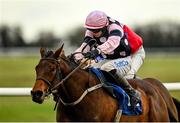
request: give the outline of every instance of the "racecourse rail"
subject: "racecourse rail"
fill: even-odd
[[[10,88],[11,87],[7,88],[3,87],[5,88],[0,88],[0,96],[30,96],[31,95],[30,92],[32,89],[33,88],[14,88],[16,87]],[[175,82],[177,83],[163,83],[165,86],[169,91],[176,90],[180,90],[180,82]]]

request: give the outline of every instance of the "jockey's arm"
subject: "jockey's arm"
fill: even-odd
[[[92,32],[91,32],[88,30],[86,30],[85,37],[83,41],[83,42],[79,48],[75,50],[75,54],[76,52],[80,52],[81,53],[77,53],[75,56],[75,59],[77,60],[81,60],[85,57],[81,54],[83,53],[86,53],[90,51],[91,50],[91,46],[96,42],[94,41],[90,41],[93,39],[93,35]]]
[[[120,26],[116,24],[112,24],[112,26],[111,24],[108,30],[109,32],[109,36],[106,42],[101,45],[100,44],[97,48],[101,50],[101,52],[105,54],[109,54],[115,50],[120,44],[120,41],[124,34],[123,30]]]

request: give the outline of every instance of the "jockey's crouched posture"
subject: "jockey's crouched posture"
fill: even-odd
[[[85,24],[86,31],[84,40],[80,47],[74,52],[82,52],[85,54],[76,54],[75,57],[76,60],[82,60],[84,57],[95,58],[100,55],[104,57],[104,60],[101,61],[97,63],[93,64],[93,66],[109,72],[118,80],[117,84],[123,88],[130,97],[130,100],[132,108],[135,108],[136,105],[140,99],[140,94],[134,89],[132,87],[125,78],[133,78],[142,64],[145,58],[145,52],[143,46],[143,41],[141,37],[131,30],[128,26],[121,23],[107,16],[104,12],[98,11],[93,11],[87,16]]]

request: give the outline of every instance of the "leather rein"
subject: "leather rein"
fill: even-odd
[[[49,85],[49,87],[46,93],[45,92],[45,96],[49,96],[51,94],[58,93],[58,92],[57,88],[61,85],[63,85],[64,82],[75,72],[85,63],[90,59],[87,59],[83,62],[77,67],[70,72],[65,78],[62,78],[62,73],[60,67],[60,59],[67,61],[67,60],[61,57],[58,57],[61,59],[49,58],[41,58],[41,60],[47,60],[54,61],[56,65],[56,75],[52,81],[46,80],[48,79],[41,77],[39,77],[35,80],[42,80]],[[82,94],[76,101],[68,103],[64,101],[63,100],[60,96],[59,96],[54,109],[55,110],[57,105],[59,102],[60,100],[62,104],[66,106],[72,106],[76,105],[82,101],[82,100],[88,93],[100,88],[103,86],[103,83],[101,83],[86,89]],[[54,82],[56,78],[58,82],[59,81],[56,85],[52,86],[53,80]],[[63,90],[66,91],[66,89]],[[64,86],[62,86],[63,87],[64,89]]]

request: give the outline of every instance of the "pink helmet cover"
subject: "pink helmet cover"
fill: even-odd
[[[96,11],[98,10],[94,11],[93,11],[87,16],[86,21],[84,26],[85,28],[94,29],[100,29],[108,25],[108,20],[107,16],[104,12],[100,11]]]

